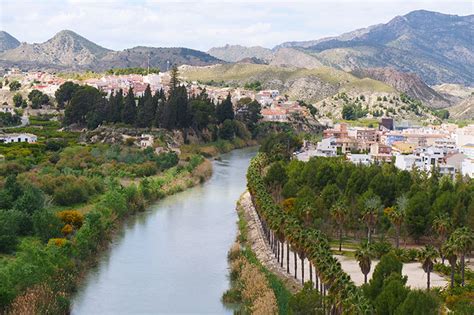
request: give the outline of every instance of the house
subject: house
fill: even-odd
[[[4,105],[0,105],[0,112],[3,113],[11,113],[9,114],[14,115],[16,114],[15,112],[15,108],[10,106]]]
[[[371,157],[369,154],[347,154],[347,159],[353,163],[356,164],[368,165],[372,162]]]
[[[409,171],[413,169],[414,168],[421,168],[423,167],[422,158],[416,155],[411,154],[409,155],[396,155],[395,162],[395,166],[400,169]]]
[[[0,134],[0,144],[5,144],[18,142],[22,142],[33,143],[37,142],[37,136],[32,134],[24,133],[12,133],[10,134]]]
[[[469,176],[469,177],[474,179],[474,158],[467,158],[463,160],[461,166],[461,172],[463,176]]]
[[[284,122],[288,122],[288,115],[286,110],[281,108],[265,108],[261,110],[261,115],[263,116],[262,121]]]
[[[336,138],[332,137],[328,138],[326,138],[317,143],[316,152],[315,156],[335,157],[337,154]]]

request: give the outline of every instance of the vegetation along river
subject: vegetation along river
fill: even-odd
[[[227,253],[236,236],[236,217],[235,207],[236,201],[246,186],[246,171],[250,160],[256,152],[256,148],[246,148],[221,155],[222,160],[213,162],[213,174],[209,181],[199,186],[166,198],[152,206],[144,213],[128,220],[121,232],[113,241],[108,252],[104,253],[97,267],[90,272],[78,292],[73,302],[72,314],[191,314],[232,313],[222,305],[220,300],[222,293],[229,287]]]

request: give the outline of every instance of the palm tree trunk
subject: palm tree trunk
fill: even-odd
[[[301,260],[301,269],[302,277],[301,281],[302,279],[302,283],[304,286],[304,256],[300,256]]]
[[[287,260],[287,273],[290,273],[289,261],[290,259],[290,251],[289,244],[287,241],[287,258],[286,256]]]
[[[312,270],[312,265],[310,261],[309,262],[309,275],[310,273],[309,279],[310,277],[309,281],[313,284],[311,285],[314,286],[314,282],[312,280],[312,273],[313,275]]]
[[[397,226],[396,231],[396,248],[399,249],[399,245],[400,231],[400,226]]]
[[[295,272],[294,274],[294,278],[297,279],[297,255],[295,250],[294,252],[294,268]]]
[[[464,252],[461,256],[461,285],[464,286],[465,284],[465,257]]]
[[[319,290],[319,280],[317,272],[315,272],[315,284],[316,290],[320,291]]]
[[[364,281],[365,285],[367,282],[367,278],[368,274],[364,274]]]
[[[339,229],[339,252],[343,251],[342,250],[342,226],[340,226]]]
[[[430,288],[430,273],[428,270],[427,275],[427,289],[429,292]]]
[[[281,268],[283,268],[284,254],[284,242],[285,241],[281,242],[281,259],[280,264]]]
[[[279,240],[277,239],[275,243],[276,247],[276,254],[277,262],[279,262],[280,256],[280,252],[279,248],[280,248],[279,244]]]
[[[371,229],[369,225],[368,227],[368,244],[372,243],[371,242]]]
[[[451,264],[451,288],[455,287],[454,286],[454,282],[455,270],[455,265],[453,264]]]

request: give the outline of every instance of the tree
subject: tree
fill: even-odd
[[[438,254],[434,247],[431,245],[426,245],[423,249],[419,251],[418,258],[422,265],[423,270],[427,273],[427,289],[429,292],[430,288],[430,274],[433,270],[434,263],[434,259],[438,256]]]
[[[407,205],[406,214],[406,224],[409,232],[417,241],[426,231],[429,223],[429,219],[430,199],[428,195],[425,191],[418,191],[410,198]]]
[[[341,252],[342,248],[342,237],[343,227],[348,215],[348,211],[346,205],[341,202],[339,202],[333,206],[331,210],[331,216],[338,230],[339,244],[339,252]]]
[[[303,289],[298,292],[290,297],[289,306],[292,311],[292,314],[303,315],[310,315],[321,314],[322,310],[321,308],[322,298],[318,291],[313,288],[313,282],[306,282],[303,287]]]
[[[402,304],[398,307],[395,314],[398,315],[418,315],[423,314],[427,315],[432,314],[438,314],[439,307],[439,303],[437,299],[433,294],[419,290],[413,290],[408,293],[406,298]]]
[[[365,243],[367,244],[363,244],[356,250],[355,255],[355,257],[359,264],[361,271],[364,275],[364,283],[367,283],[367,276],[370,272],[371,268],[371,260],[373,256],[373,254],[369,244]]]
[[[380,211],[382,205],[381,204],[380,198],[376,196],[368,198],[365,202],[365,210],[362,217],[364,222],[366,223],[367,229],[368,244],[372,243],[371,242],[372,231],[374,228],[377,222],[378,215]]]
[[[38,188],[32,185],[27,185],[22,194],[16,201],[14,207],[16,210],[24,212],[28,214],[28,215],[32,215],[34,212],[39,210],[43,208],[45,200],[45,197],[42,191]]]
[[[30,100],[32,107],[32,108],[36,109],[40,107],[42,105],[48,104],[49,103],[49,99],[48,95],[47,95],[42,92],[38,90],[34,89],[28,95],[28,99]]]
[[[449,240],[453,245],[457,252],[460,257],[461,267],[461,285],[464,286],[465,282],[465,258],[466,254],[472,250],[474,241],[474,235],[473,231],[466,227],[462,227],[456,229],[451,235]]]
[[[217,119],[219,123],[223,123],[225,120],[230,119],[228,120],[233,120],[235,116],[231,99],[230,93],[229,93],[224,101],[218,104],[216,108],[216,113]]]
[[[100,91],[93,87],[89,86],[83,86],[74,93],[70,102],[66,107],[65,112],[64,123],[68,125],[76,123],[79,124],[87,124],[89,128],[94,128],[105,119],[105,101]]]
[[[451,269],[450,280],[450,284],[451,288],[454,288],[454,283],[455,271],[457,260],[457,249],[455,245],[452,241],[447,241],[442,247],[442,252],[444,256],[448,261],[450,265]]]
[[[13,97],[13,102],[16,108],[17,107],[21,107],[23,105],[24,101],[24,100],[21,94],[20,93],[16,93]]]
[[[285,168],[281,162],[275,162],[270,165],[264,179],[265,183],[270,189],[275,200],[276,200],[278,203],[281,197],[281,192],[282,188],[288,179]]]
[[[21,86],[20,82],[19,82],[16,80],[13,81],[9,83],[9,87],[10,91],[17,91],[19,90]]]
[[[235,134],[234,124],[233,121],[228,119],[229,120],[225,120],[221,127],[219,131],[219,137],[225,140],[231,140],[234,138]]]
[[[391,315],[395,314],[396,309],[402,304],[408,294],[410,290],[405,286],[407,279],[406,277],[402,277],[397,274],[391,274],[388,278],[384,280],[383,286],[382,290],[375,300],[374,302],[377,314],[384,315],[384,314]]]
[[[137,115],[135,123],[137,127],[143,128],[146,127],[151,127],[156,113],[156,102],[155,104],[156,99],[152,97],[150,86],[149,84],[145,90],[143,98],[139,104],[137,111]]]
[[[42,240],[46,242],[51,238],[61,237],[61,229],[63,225],[62,221],[51,211],[46,209],[44,209],[34,213],[32,217],[33,221],[33,228],[36,235]]]
[[[12,215],[11,211],[0,210],[0,253],[9,253],[13,251],[16,247],[18,240],[17,232],[19,228],[18,223]]]
[[[58,104],[59,109],[60,108],[65,108],[65,106],[69,103],[72,98],[73,94],[80,88],[80,85],[74,83],[69,81],[68,81],[64,83],[63,83],[55,93],[55,98]]]
[[[177,66],[176,65],[172,67],[171,72],[171,77],[170,81],[171,91],[172,92],[178,87],[180,83],[179,78],[179,74]]]
[[[256,136],[256,131],[257,123],[262,119],[261,110],[261,105],[255,100],[252,101],[250,98],[244,98],[238,101],[237,108],[236,114],[236,119],[238,119],[245,123],[245,124],[254,137]]]
[[[442,258],[443,263],[444,263],[444,259],[445,255],[444,255],[442,250],[442,246],[446,241],[446,236],[450,229],[451,225],[451,221],[448,215],[446,214],[442,214],[437,216],[433,219],[432,227],[433,229],[436,233],[438,239],[439,251]]]
[[[391,252],[381,257],[381,261],[377,265],[372,276],[372,278],[366,288],[364,289],[366,293],[371,299],[375,300],[382,289],[385,278],[386,279],[393,273],[394,273],[401,277],[401,273],[403,265],[401,261],[397,257],[394,253]]]
[[[386,208],[386,213],[389,219],[394,226],[396,231],[396,247],[398,250],[399,246],[400,234],[401,227],[404,221],[405,217],[405,213],[406,207],[408,200],[406,196],[402,196],[398,198],[397,199],[397,203],[395,207],[392,207]]]
[[[123,123],[127,124],[132,125],[135,123],[136,115],[136,107],[135,98],[132,87],[130,87],[128,91],[127,95],[125,98],[123,110],[121,115],[122,121]]]

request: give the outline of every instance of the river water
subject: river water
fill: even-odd
[[[108,251],[102,254],[98,266],[89,273],[73,301],[72,314],[229,314],[233,312],[223,306],[220,299],[224,291],[229,287],[227,253],[236,236],[236,224],[237,216],[235,210],[236,201],[246,186],[246,171],[250,160],[256,153],[256,148],[246,148],[222,155],[222,160],[213,162],[213,174],[209,181],[199,186],[166,198],[152,206],[145,212],[128,220],[121,232],[114,239]]]

